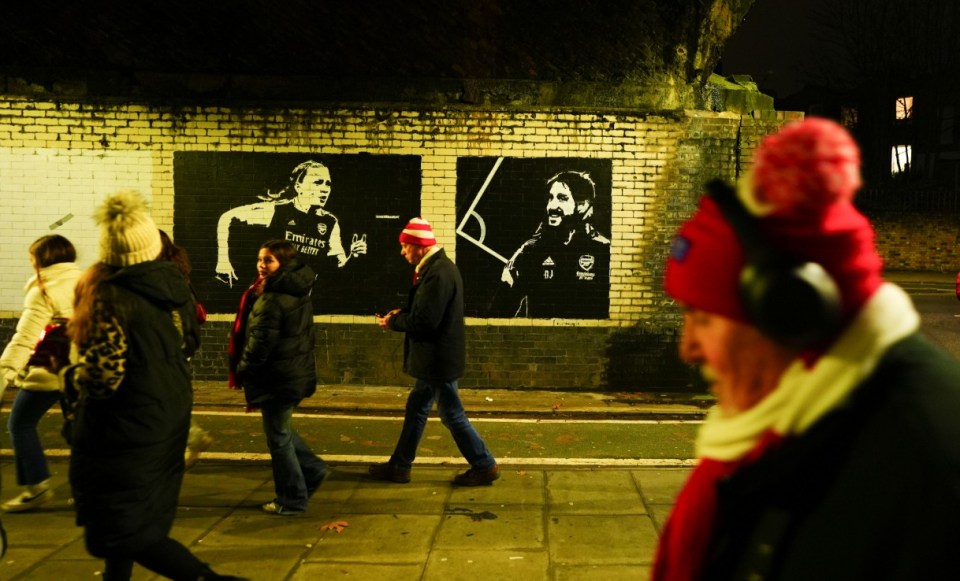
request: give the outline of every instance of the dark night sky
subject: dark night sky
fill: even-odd
[[[757,0],[747,15],[740,28],[728,42],[722,53],[722,74],[726,76],[737,74],[749,74],[764,93],[780,98],[788,96],[801,88],[801,76],[804,58],[809,53],[810,41],[808,15],[809,0]]]

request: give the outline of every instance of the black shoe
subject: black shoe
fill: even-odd
[[[7,548],[7,537],[6,532],[1,523],[0,524],[0,557],[2,557],[6,554]]]
[[[370,466],[368,470],[370,475],[377,480],[399,483],[410,483],[410,469],[402,469],[391,463],[387,462]]]
[[[485,470],[480,470],[473,468],[468,469],[465,473],[455,476],[453,483],[459,486],[473,486],[490,485],[500,477],[499,467],[496,464],[490,468]]]

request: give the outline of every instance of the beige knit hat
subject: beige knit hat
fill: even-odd
[[[94,213],[94,219],[101,229],[100,238],[100,260],[107,265],[116,266],[129,266],[157,259],[162,251],[162,243],[158,228],[147,212],[145,202],[138,192],[130,191],[121,191],[107,197]]]

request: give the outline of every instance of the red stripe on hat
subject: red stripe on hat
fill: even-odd
[[[401,243],[412,244],[423,246],[431,246],[437,243],[431,226],[427,220],[418,217],[410,220],[404,229],[401,233],[399,238]]]

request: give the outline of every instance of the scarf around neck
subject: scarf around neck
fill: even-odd
[[[236,371],[243,352],[246,339],[246,327],[250,312],[257,298],[257,292],[264,278],[259,276],[244,292],[241,298],[229,338],[228,349],[228,359],[229,363],[228,376],[228,388],[233,389],[243,389],[236,376]]]
[[[696,442],[696,457],[727,461],[739,459],[752,450],[768,430],[782,437],[801,434],[822,416],[839,405],[875,368],[880,359],[889,347],[919,329],[919,317],[907,294],[895,285],[887,283],[881,286],[846,330],[811,369],[800,359],[795,360],[782,376],[777,387],[753,408],[734,415],[726,415],[716,406],[709,412]]]
[[[712,540],[716,501],[716,483],[775,448],[788,438],[801,435],[819,419],[842,404],[855,389],[873,372],[883,355],[891,346],[920,329],[920,319],[908,295],[896,285],[884,283],[873,295],[850,325],[812,367],[799,358],[785,371],[776,388],[753,408],[734,415],[726,415],[716,407],[711,410],[700,430],[696,444],[698,464],[681,491],[661,536],[652,577],[656,581],[682,581],[700,578]]]
[[[434,245],[428,250],[418,263],[415,268],[413,279],[413,284],[417,284],[421,270],[429,260],[433,256],[442,248],[438,245]]]

